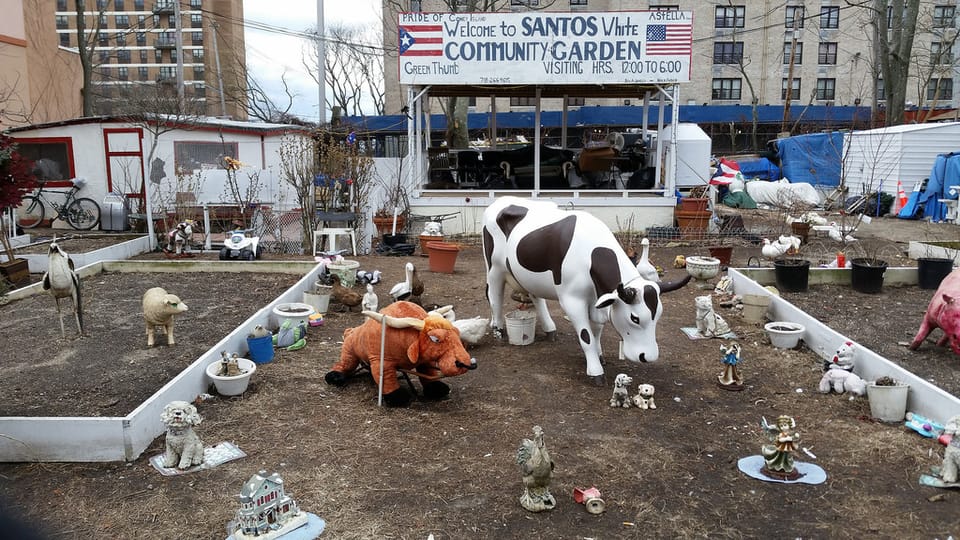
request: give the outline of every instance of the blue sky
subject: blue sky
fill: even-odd
[[[245,31],[248,69],[277,103],[286,103],[287,99],[283,92],[281,76],[285,76],[296,96],[291,113],[308,120],[317,121],[319,117],[319,89],[303,65],[304,50],[311,42],[301,37],[290,36],[280,32],[252,28],[248,26]],[[249,22],[260,23],[294,32],[301,32],[316,27],[318,0],[244,0],[244,17]],[[328,26],[338,23],[347,24],[380,25],[381,5],[380,0],[324,0],[324,23]]]

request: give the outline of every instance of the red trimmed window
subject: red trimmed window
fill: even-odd
[[[72,139],[68,137],[51,137],[49,138],[17,138],[18,152],[35,163],[35,173],[39,181],[46,182],[46,187],[72,187],[71,179],[76,177],[73,154]]]

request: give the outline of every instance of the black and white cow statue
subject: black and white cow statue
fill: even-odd
[[[656,340],[656,324],[663,310],[659,294],[683,287],[690,280],[690,276],[676,282],[656,283],[643,278],[607,226],[597,218],[586,212],[561,210],[555,203],[502,196],[486,209],[483,216],[483,244],[487,275],[487,293],[492,312],[491,325],[496,335],[501,335],[504,325],[503,302],[506,283],[530,295],[544,330],[550,337],[556,332],[556,325],[548,313],[546,299],[558,300],[577,333],[587,364],[587,374],[598,385],[604,384],[600,337],[605,322],[610,321],[623,339],[623,357],[635,362],[652,362],[659,358],[659,350]]]

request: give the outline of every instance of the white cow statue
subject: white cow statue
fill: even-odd
[[[503,300],[505,283],[530,295],[544,331],[552,338],[557,326],[547,312],[546,299],[558,300],[574,328],[586,358],[587,374],[598,385],[604,384],[600,336],[605,323],[610,321],[623,339],[623,356],[634,362],[653,362],[660,356],[654,330],[663,310],[659,294],[683,287],[690,279],[689,275],[680,281],[656,283],[642,278],[606,224],[587,212],[561,210],[555,203],[502,196],[486,209],[483,216],[483,246],[487,272],[488,298],[492,309],[491,324],[495,335],[501,335],[504,327]]]

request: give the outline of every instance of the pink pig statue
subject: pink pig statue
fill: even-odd
[[[918,348],[932,330],[939,328],[945,333],[937,342],[938,347],[948,343],[954,352],[960,356],[960,269],[955,269],[943,280],[930,302],[921,325],[909,348],[913,350]]]

